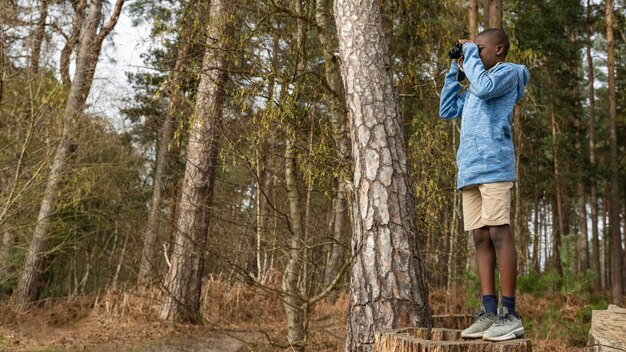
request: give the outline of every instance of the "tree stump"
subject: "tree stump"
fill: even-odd
[[[375,337],[374,351],[377,352],[487,352],[531,352],[531,343],[529,339],[517,339],[501,342],[490,342],[479,339],[475,340],[466,340],[460,338],[461,330],[454,329],[436,328],[431,329],[425,328],[404,328],[386,332],[376,332]]]
[[[609,305],[607,310],[596,310],[592,311],[591,328],[589,332],[588,346],[590,347],[590,351],[603,352],[609,352],[626,351],[626,309],[620,308],[614,305]]]

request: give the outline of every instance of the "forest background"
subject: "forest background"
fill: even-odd
[[[2,302],[0,348],[31,349],[125,344],[135,346],[167,336],[186,336],[195,341],[226,328],[253,350],[338,350],[344,346],[352,265],[361,249],[350,243],[356,218],[363,210],[354,181],[354,155],[361,154],[354,137],[382,133],[375,128],[352,129],[340,67],[344,70],[331,0],[203,1],[1,0],[0,33],[0,296]],[[626,65],[625,2],[553,0],[525,1],[395,0],[380,2],[380,11],[406,146],[394,145],[406,153],[414,217],[415,241],[424,267],[423,276],[432,314],[471,313],[479,304],[478,280],[473,267],[473,245],[462,228],[460,196],[455,190],[455,155],[460,124],[438,119],[439,93],[450,62],[446,54],[458,38],[471,37],[482,28],[503,26],[512,41],[508,61],[525,64],[532,74],[525,98],[516,108],[513,121],[518,177],[512,197],[512,226],[518,250],[520,307],[529,333],[541,350],[561,350],[585,346],[591,310],[605,308],[608,303],[623,304],[623,251],[626,207],[625,106]],[[116,65],[116,58],[103,55],[107,47],[120,47],[128,39],[115,33],[121,12],[148,32],[140,70]],[[94,108],[93,89],[96,67],[103,64],[126,72],[133,95],[99,97],[110,110]],[[201,323],[201,327],[168,325],[167,321]],[[25,314],[35,317],[29,328],[21,321]],[[372,77],[350,77],[367,85]],[[101,332],[88,335],[85,326]],[[67,335],[73,325],[80,333]],[[149,337],[134,332],[147,330]]]

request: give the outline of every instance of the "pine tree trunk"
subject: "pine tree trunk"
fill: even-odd
[[[595,176],[596,172],[595,143],[595,105],[594,68],[592,54],[591,31],[591,16],[592,6],[589,0],[587,0],[587,19],[588,23],[586,27],[586,55],[588,75],[589,111],[589,159],[591,170],[591,175],[589,180],[590,188],[590,196],[592,235],[592,253],[591,268],[596,273],[595,288],[598,289],[601,287],[601,276],[598,224],[598,202],[596,180]]]
[[[203,61],[194,114],[190,122],[185,171],[180,202],[178,206],[178,214],[173,253],[171,257],[171,266],[165,278],[165,296],[160,314],[161,319],[176,321],[198,322],[200,317],[200,300],[204,261],[217,162],[218,150],[218,132],[222,117],[223,102],[225,93],[224,88],[227,77],[226,70],[228,58],[226,53],[233,26],[232,20],[234,5],[227,1],[219,0],[211,0],[209,7],[209,18],[206,30],[206,49]]]
[[[489,28],[490,24],[491,8],[491,1],[493,0],[483,0],[483,26],[485,29]]]
[[[98,35],[97,31],[102,5],[102,1],[95,1],[91,4],[87,23],[82,38],[77,60],[76,74],[70,88],[68,99],[62,120],[62,128],[61,137],[56,150],[48,178],[35,229],[30,243],[23,270],[16,289],[12,296],[12,301],[21,309],[38,298],[42,285],[41,281],[45,264],[45,256],[47,249],[47,239],[50,228],[51,218],[55,211],[55,204],[58,185],[65,170],[71,147],[74,123],[81,113],[88,93],[83,87],[90,85],[89,78],[93,78],[93,74],[88,71],[95,68],[99,55],[99,48],[92,46],[92,43]],[[103,35],[106,28],[110,31],[117,22],[116,10],[118,15],[125,0],[118,0],[115,6],[114,14],[99,34]]]
[[[558,129],[553,106],[551,104],[550,113],[551,111],[553,154],[553,165],[555,188],[555,208],[553,212],[557,221],[557,226],[553,226],[553,240],[552,247],[553,261],[554,269],[555,267],[561,276],[562,274],[562,268],[560,258],[560,248],[561,238],[564,234],[564,218],[562,206],[562,202],[561,183],[559,169],[559,161],[558,157],[559,153],[557,141],[557,129]]]
[[[182,30],[183,34],[182,44],[178,50],[176,62],[167,89],[175,92],[171,94],[167,112],[160,133],[158,152],[156,160],[156,168],[153,185],[153,189],[150,209],[146,227],[143,238],[144,240],[138,278],[138,284],[143,287],[150,285],[150,276],[153,271],[154,265],[154,260],[159,229],[159,220],[162,215],[160,211],[165,180],[167,175],[167,167],[169,163],[169,147],[174,133],[176,117],[180,113],[179,104],[176,99],[179,95],[179,81],[180,73],[186,60],[189,51],[190,29],[184,26]]]
[[[611,289],[612,303],[616,305],[622,305],[623,301],[623,278],[622,245],[620,224],[619,179],[619,169],[617,145],[616,124],[615,67],[613,19],[613,0],[606,0],[606,29],[608,52],[608,72],[609,94],[609,128],[610,162],[611,171],[610,182],[610,190],[608,193],[610,207],[609,220],[611,244]]]
[[[468,20],[469,26],[468,25],[469,35],[469,39],[474,40],[478,32],[478,16],[479,0],[469,0],[468,16]]]
[[[337,274],[344,260],[344,239],[345,221],[348,204],[349,191],[347,187],[349,180],[343,176],[350,167],[350,141],[347,134],[346,119],[345,97],[339,64],[333,53],[338,49],[330,11],[332,5],[330,0],[317,0],[316,9],[316,22],[319,28],[319,36],[323,52],[326,80],[332,92],[329,95],[328,102],[330,109],[333,128],[333,137],[336,147],[337,158],[341,166],[340,175],[336,180],[336,192],[333,207],[334,212],[333,231],[333,243],[324,276],[324,286],[329,285]]]
[[[503,0],[490,0],[489,9],[489,28],[502,28],[503,5]]]
[[[533,253],[532,255],[533,269],[536,273],[540,273],[540,236],[541,232],[540,225],[540,209],[539,200],[537,196],[537,191],[535,187],[534,212],[534,223],[533,246]]]
[[[417,248],[417,238],[412,189],[407,167],[405,143],[397,95],[394,87],[387,42],[383,32],[380,3],[376,0],[336,0],[333,8],[338,33],[342,75],[348,110],[353,157],[355,162],[354,182],[355,198],[353,209],[353,235],[352,240],[353,262],[350,286],[351,294],[348,313],[346,351],[372,351],[375,331],[403,326],[430,326],[431,322],[424,266]]]

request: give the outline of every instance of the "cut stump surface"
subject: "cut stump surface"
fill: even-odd
[[[375,336],[374,352],[471,352],[531,352],[531,343],[529,339],[517,339],[501,342],[491,342],[480,340],[465,340],[460,337],[461,330],[440,328],[404,328],[386,332],[377,332]]]
[[[592,315],[591,328],[589,334],[588,346],[590,351],[599,352],[609,352],[626,351],[626,309],[617,307],[616,305],[611,305],[605,310],[596,310],[592,311]]]

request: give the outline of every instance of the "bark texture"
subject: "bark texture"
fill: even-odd
[[[478,14],[479,0],[470,0],[469,3],[468,13],[469,33],[469,39],[474,40],[478,32]]]
[[[222,117],[227,61],[226,49],[231,33],[233,4],[227,1],[212,0],[209,6],[209,19],[206,30],[206,50],[204,55],[194,115],[190,122],[185,171],[180,202],[178,206],[178,214],[171,265],[165,280],[165,295],[160,315],[162,319],[176,321],[198,322],[200,317],[201,280],[203,275],[204,257],[218,154],[218,130]]]
[[[485,23],[488,24],[488,28],[502,28],[503,6],[503,0],[490,0],[489,9],[489,21]]]
[[[57,188],[67,164],[67,160],[71,153],[71,149],[74,121],[82,112],[89,90],[85,90],[86,85],[90,87],[93,74],[90,70],[95,70],[101,47],[92,45],[95,40],[102,35],[106,36],[114,27],[124,2],[124,0],[117,1],[110,19],[98,34],[98,25],[101,15],[102,1],[96,0],[91,3],[86,25],[77,58],[76,74],[71,85],[62,121],[62,128],[61,137],[56,149],[39,212],[38,219],[27,253],[23,270],[16,289],[12,296],[12,301],[21,309],[38,298],[41,288],[41,279],[44,272],[47,248],[46,244],[51,222],[51,218],[55,211],[55,203],[57,195]]]
[[[428,304],[428,290],[424,280],[424,265],[419,255],[414,213],[414,201],[407,171],[405,143],[397,95],[394,87],[388,52],[388,46],[382,27],[380,2],[375,0],[336,0],[333,8],[338,35],[342,74],[350,124],[350,134],[352,142],[352,153],[355,165],[354,178],[355,201],[353,206],[352,271],[350,286],[351,293],[347,323],[346,351],[372,351],[374,342],[374,332],[404,326],[431,326],[431,316]]]
[[[611,289],[612,303],[618,305],[623,304],[623,278],[622,245],[620,224],[619,181],[619,170],[616,129],[616,112],[615,64],[613,18],[614,18],[613,7],[613,0],[606,0],[606,30],[608,53],[608,72],[609,94],[609,132],[610,154],[610,165],[611,169],[609,199],[609,222],[611,257]]]

